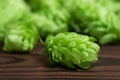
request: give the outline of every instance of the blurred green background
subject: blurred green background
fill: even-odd
[[[57,34],[63,32],[75,32],[81,34],[92,36],[96,38],[98,43],[101,45],[110,44],[119,44],[120,42],[120,0],[0,0],[0,42],[3,43],[3,50],[8,52],[15,51],[23,52],[24,51],[29,51],[33,50],[35,44],[41,39],[44,41],[49,34]]]

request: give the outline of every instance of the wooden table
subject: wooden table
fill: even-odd
[[[99,60],[99,61],[93,64],[91,68],[92,69],[86,70],[79,69],[75,70],[70,70],[62,67],[54,66],[55,67],[49,66],[48,60],[43,54],[42,56],[42,51],[43,47],[38,43],[32,53],[28,54],[29,53],[24,54],[6,53],[1,50],[0,51],[0,80],[2,79],[5,80],[12,79],[12,80],[17,78],[26,80],[27,79],[31,79],[35,80],[36,79],[41,80],[45,79],[45,80],[49,79],[53,80],[54,79],[59,79],[59,80],[63,79],[74,80],[72,79],[89,80],[120,80],[120,45],[104,46],[101,47],[101,51],[99,55],[100,55]]]

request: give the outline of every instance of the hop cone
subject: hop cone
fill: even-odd
[[[33,50],[34,46],[38,40],[39,38],[38,31],[34,24],[33,23],[28,21],[27,23],[25,19],[25,22],[21,22],[19,21],[15,23],[15,21],[13,24],[9,24],[8,27],[14,27],[14,29],[10,29],[6,34],[4,40],[4,45],[3,50],[8,52],[15,51],[22,52],[26,51],[30,51]]]
[[[51,1],[45,0],[28,0],[27,2],[30,6],[34,13],[35,12],[37,14],[36,21],[37,26],[39,30],[41,36],[44,37],[45,37],[49,34],[55,34],[60,32],[64,32],[68,31],[67,23],[68,23],[69,16],[69,12],[65,9],[62,7],[61,3],[58,2],[58,0],[49,0]]]
[[[104,44],[115,42],[119,41],[120,39],[119,34],[120,36],[120,20],[116,15],[114,12],[110,11],[110,10],[94,0],[90,1],[92,0],[74,0],[77,2],[75,3],[76,7],[71,13],[71,14],[73,17],[71,19],[70,25],[72,28],[73,29],[77,32],[78,32],[91,35],[98,39],[99,43]]]
[[[39,33],[42,38],[47,38],[45,37],[49,34],[55,34],[61,32],[66,32],[67,30],[67,26],[61,26],[61,27],[58,25],[53,21],[44,16],[40,16],[39,14],[34,14],[34,22],[37,27],[37,28],[39,31]]]
[[[92,37],[84,36],[86,35],[77,34],[73,32],[69,33],[60,33],[54,36],[53,35],[49,35],[46,40],[45,43],[45,55],[46,53],[49,57],[50,63],[53,64],[59,63],[60,64],[69,68],[76,68],[76,66],[77,66],[84,69],[88,69],[90,67],[91,63],[97,61],[98,59],[98,53],[100,49],[98,45],[95,43],[93,42],[97,41]]]
[[[107,8],[113,12],[117,15],[119,15],[120,13],[120,2],[119,2],[116,0],[105,0],[107,1],[102,0],[97,0],[97,2],[100,1],[98,2],[102,4],[101,5]]]
[[[27,10],[28,9],[24,2],[22,1],[24,0],[0,0],[0,20],[1,18],[0,23],[0,41],[2,41],[4,37],[4,35],[7,31],[5,25],[10,22],[12,21],[16,21],[16,20],[20,19]]]

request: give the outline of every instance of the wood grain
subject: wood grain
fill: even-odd
[[[48,59],[43,54],[42,55],[43,47],[40,43],[38,43],[35,48],[31,53],[23,53],[25,54],[17,53],[6,53],[1,50],[0,51],[0,80],[3,79],[3,80],[14,79],[16,80],[17,78],[22,79],[29,79],[33,80],[37,79],[41,80],[46,79],[44,80],[51,79],[51,80],[56,79],[61,80],[61,79],[65,80],[64,79],[72,80],[74,79],[91,80],[120,80],[120,45],[102,46],[101,47],[101,51],[99,55],[99,62],[98,60],[95,64],[94,62],[92,66],[89,70],[75,69],[77,70],[71,70],[58,66],[49,66]]]

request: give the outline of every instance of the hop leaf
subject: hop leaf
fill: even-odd
[[[50,63],[53,64],[58,63],[68,67],[69,68],[76,68],[76,66],[78,66],[82,68],[87,69],[90,67],[91,63],[97,61],[98,59],[98,53],[100,49],[98,45],[95,43],[93,42],[96,41],[93,37],[89,37],[84,35],[73,33],[75,32],[70,32],[72,33],[60,33],[54,36],[53,35],[49,35],[46,40],[45,43],[45,54],[49,56]]]

